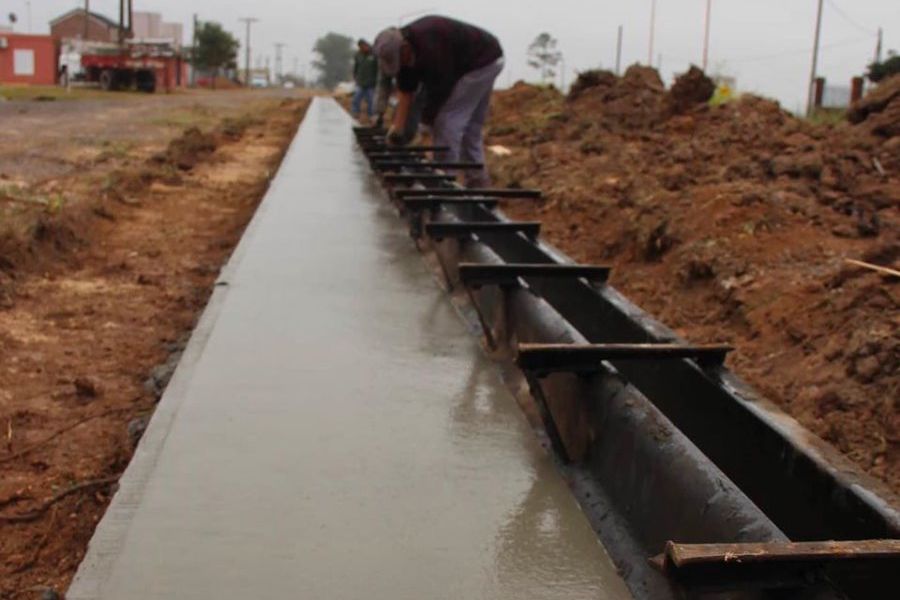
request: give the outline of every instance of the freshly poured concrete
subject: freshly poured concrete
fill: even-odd
[[[287,598],[341,600],[376,599],[597,599],[629,597],[623,583],[500,378],[431,278],[402,226],[371,179],[362,155],[354,148],[349,118],[332,100],[316,100],[311,109],[225,279],[161,407],[69,593],[69,599],[210,599]]]

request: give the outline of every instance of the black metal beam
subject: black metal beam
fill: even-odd
[[[522,233],[528,237],[534,239],[539,235],[541,226],[540,222],[517,222],[509,223],[488,221],[486,222],[433,222],[425,224],[425,231],[428,236],[437,240],[441,240],[445,238],[464,238],[473,234],[484,233]]]
[[[401,200],[407,210],[414,211],[419,211],[428,209],[435,210],[443,206],[470,206],[481,205],[492,209],[498,205],[498,200],[493,198],[440,198],[428,196],[416,196],[407,198]],[[420,192],[423,190],[416,190]]]
[[[452,197],[459,198],[473,196],[480,197],[503,198],[534,199],[538,199],[542,197],[541,190],[521,189],[513,189],[509,188],[501,189],[477,189],[455,188],[420,190],[416,189],[402,190],[397,190],[394,192],[399,200],[413,196],[420,196],[424,194],[434,197],[450,198]]]
[[[362,143],[363,148],[367,153],[386,152],[424,153],[429,152],[444,152],[450,149],[446,146],[429,146],[425,145],[411,146],[397,146],[389,145],[383,142]]]
[[[406,150],[396,149],[398,150],[382,151],[376,151],[367,153],[366,155],[371,161],[400,159],[401,160],[411,158],[418,156],[425,155],[427,151]]]
[[[392,183],[407,183],[417,181],[454,181],[457,177],[451,174],[429,173],[389,173],[383,175],[383,179],[387,182]]]
[[[552,263],[540,264],[499,264],[495,265],[487,264],[459,263],[459,276],[462,283],[468,287],[478,287],[486,285],[516,285],[520,278],[567,279],[585,279],[595,282],[606,282],[610,273],[610,268],[605,266],[585,265],[575,265]]]
[[[720,344],[700,345],[666,344],[521,344],[518,348],[517,364],[524,370],[540,371],[544,373],[555,372],[579,372],[596,370],[602,361],[631,360],[694,359],[704,365],[714,366],[723,364],[728,353],[733,351],[733,347]]]
[[[473,163],[446,161],[401,160],[380,160],[372,162],[372,167],[376,170],[398,170],[404,168],[470,170],[482,170],[485,166],[481,163]]]

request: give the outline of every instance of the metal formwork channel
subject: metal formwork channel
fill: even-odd
[[[605,283],[610,270],[600,265],[577,265],[538,239],[539,223],[512,223],[497,207],[501,200],[534,201],[542,196],[538,190],[460,188],[445,171],[482,166],[429,161],[427,148],[390,148],[379,130],[355,128],[356,137],[420,248],[434,255],[449,290],[461,290],[484,333],[486,345],[527,388],[550,447],[572,483],[572,489],[637,598],[661,598],[713,593],[720,597],[892,598],[898,581],[900,524],[897,498],[736,378],[723,364],[729,345],[689,345]]]

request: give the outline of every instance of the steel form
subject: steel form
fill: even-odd
[[[428,161],[429,147],[392,148],[379,130],[355,128],[356,138],[376,171],[390,169],[408,178],[381,178],[403,215],[410,220],[413,237],[428,237],[449,287],[460,283],[475,310],[489,348],[496,350],[504,341],[511,349],[522,380],[527,383],[549,443],[573,482],[573,490],[638,598],[665,598],[714,591],[728,598],[783,598],[786,589],[818,598],[891,598],[895,592],[900,561],[900,518],[895,497],[738,380],[723,364],[730,345],[687,345],[607,285],[609,268],[569,264],[564,256],[537,240],[540,223],[511,223],[497,208],[499,199],[540,199],[540,190],[464,189],[444,178],[442,168],[458,168],[459,164]],[[708,482],[717,478],[743,529],[712,514],[692,526],[677,522],[678,502],[697,501]],[[647,427],[662,427],[656,450],[640,441],[637,450],[620,456],[617,470],[597,451],[622,448],[608,438],[646,434]],[[670,480],[650,486],[655,491],[672,492],[673,498],[627,497],[638,488],[605,478],[613,472],[628,479],[637,467],[648,467],[643,476]],[[656,472],[660,465],[678,465],[682,472]],[[626,397],[625,407],[603,407]],[[608,429],[613,418],[621,419],[620,429]],[[647,565],[628,564],[643,554]],[[829,545],[814,543],[832,539],[843,541]],[[391,183],[415,183],[398,189]]]

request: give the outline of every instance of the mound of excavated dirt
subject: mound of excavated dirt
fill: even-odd
[[[651,68],[635,65],[627,70],[623,77],[615,78],[606,85],[599,85],[582,90],[570,103],[570,110],[575,116],[592,118],[605,129],[615,130],[622,129],[644,129],[652,127],[659,122],[664,112],[665,102],[665,87],[657,72]]]
[[[848,113],[848,120],[853,123],[862,124],[874,134],[886,137],[900,136],[900,75],[896,75],[882,82],[867,96],[852,106]],[[895,145],[895,149],[900,153],[900,149]]]
[[[710,100],[715,92],[716,85],[702,70],[695,66],[691,66],[689,71],[678,77],[669,92],[668,99],[670,112],[674,114],[681,114],[698,105],[702,105]]]
[[[185,171],[191,170],[196,164],[211,155],[217,148],[218,142],[213,134],[204,132],[195,126],[185,130],[181,135],[170,142],[166,151],[157,157],[157,162],[168,164]]]
[[[579,73],[577,78],[571,87],[568,96],[568,100],[574,100],[586,90],[600,87],[608,89],[616,84],[618,79],[616,75],[610,71],[604,70],[589,70],[584,72]]]
[[[730,363],[737,373],[819,435],[836,445],[866,470],[900,489],[900,282],[845,264],[845,257],[896,267],[900,256],[900,144],[889,123],[897,97],[888,81],[856,108],[858,124],[818,125],[792,116],[772,101],[752,96],[711,108],[704,99],[710,87],[702,73],[690,72],[668,93],[654,70],[633,66],[622,78],[590,77],[570,99],[522,84],[496,95],[488,143],[510,147],[510,156],[492,158],[490,167],[497,184],[542,188],[547,199],[541,206],[511,205],[505,209],[515,218],[542,220],[544,235],[578,261],[612,264],[616,287],[690,340],[698,342],[731,342],[738,348]]]

